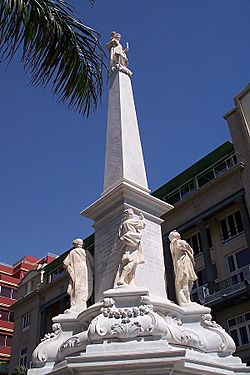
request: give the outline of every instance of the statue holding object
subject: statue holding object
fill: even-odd
[[[133,209],[129,207],[129,209],[124,210],[123,216],[123,220],[120,226],[119,231],[119,238],[121,242],[121,246],[123,251],[122,257],[119,265],[118,270],[115,281],[115,286],[123,285],[125,284],[130,285],[134,285],[135,272],[138,264],[144,263],[144,257],[142,251],[141,243],[142,235],[142,231],[145,227],[145,219],[142,213],[139,214],[139,218],[135,217]]]
[[[118,65],[123,66],[127,68],[128,66],[128,59],[126,55],[126,51],[127,53],[129,49],[128,46],[128,42],[126,48],[123,48],[121,44],[120,45],[121,35],[115,31],[114,30],[111,34],[111,38],[109,42],[108,42],[106,46],[107,48],[110,52],[110,69],[114,68]]]
[[[175,278],[175,283],[176,295],[177,301],[180,306],[184,306],[192,303],[190,298],[190,294],[193,286],[193,282],[197,279],[197,276],[194,269],[194,261],[193,250],[191,246],[187,242],[181,238],[180,234],[175,230],[169,234],[170,245],[170,249],[172,256],[174,268]]]

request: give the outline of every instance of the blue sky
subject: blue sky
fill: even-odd
[[[78,8],[79,17],[87,24],[101,33],[103,46],[109,40],[110,32],[114,30],[121,32],[123,44],[128,40],[130,47],[129,55],[130,67],[134,74],[132,81],[150,189],[154,190],[230,138],[223,115],[233,107],[232,98],[249,83],[250,49],[250,0],[128,0],[124,1],[110,0],[97,0],[94,9],[87,0],[75,1],[71,3]],[[108,82],[105,82],[104,96],[97,112],[87,119],[59,104],[47,89],[30,87],[22,65],[15,59],[7,68],[5,64],[0,64],[1,119],[0,156],[1,162],[0,227],[1,249],[0,262],[13,263],[26,254],[42,257],[48,252],[60,254],[71,246],[72,238],[85,237],[92,232],[91,221],[80,216],[80,211],[98,198],[103,188]]]

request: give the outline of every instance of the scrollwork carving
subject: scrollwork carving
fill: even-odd
[[[220,338],[220,342],[218,346],[218,350],[220,351],[232,353],[236,350],[236,348],[235,344],[232,339],[221,326],[214,321],[213,322],[211,314],[203,314],[202,317],[201,322],[201,326],[217,334]]]
[[[195,332],[191,330],[185,328],[181,319],[168,314],[165,317],[166,329],[166,333],[164,337],[170,343],[175,344],[179,344],[194,347],[200,349],[204,348],[205,344],[205,342],[198,333]]]
[[[47,362],[49,358],[50,359],[52,360],[56,358],[57,349],[56,344],[57,340],[61,333],[61,324],[59,323],[53,323],[52,328],[53,332],[45,334],[44,338],[43,338],[38,346],[37,346],[32,355],[32,361],[34,364],[43,363]]]

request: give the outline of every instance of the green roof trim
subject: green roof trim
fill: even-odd
[[[168,194],[175,190],[203,171],[211,166],[220,160],[231,154],[234,150],[233,144],[229,141],[226,142],[201,159],[195,163],[178,175],[172,179],[152,193],[152,195],[160,199],[162,199]]]
[[[63,261],[71,250],[73,249],[71,248],[70,248],[46,266],[45,265],[44,269],[47,274],[52,272],[58,268],[63,264]],[[90,252],[93,256],[94,235],[94,233],[84,239],[85,246]]]

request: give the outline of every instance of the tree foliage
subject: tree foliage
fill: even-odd
[[[56,95],[61,102],[66,102],[68,106],[88,116],[91,111],[96,109],[98,101],[102,94],[103,81],[102,74],[105,67],[104,58],[104,52],[99,40],[100,36],[96,31],[83,24],[75,15],[73,7],[63,0],[0,0],[0,61],[11,61],[17,51],[21,48],[21,60],[24,64],[31,83],[36,86],[45,86],[50,83],[52,92]],[[95,0],[90,0],[92,4]]]

